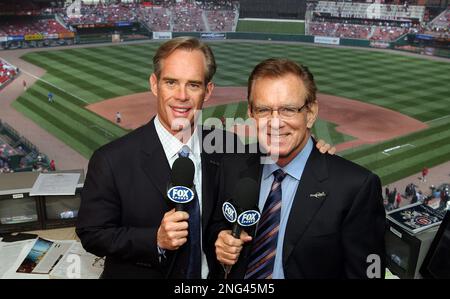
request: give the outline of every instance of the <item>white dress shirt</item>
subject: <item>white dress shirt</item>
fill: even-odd
[[[183,146],[185,145],[189,147],[189,158],[193,161],[195,168],[194,183],[199,203],[200,213],[200,217],[202,214],[202,178],[201,155],[200,157],[201,149],[197,126],[189,140],[184,144],[169,132],[161,123],[157,115],[154,120],[155,128],[168,162],[171,168],[175,160],[179,157],[178,154]],[[205,254],[204,254],[201,241],[202,255],[202,260],[201,275],[203,279],[206,279],[209,271]],[[200,240],[202,240],[202,229],[201,231]]]

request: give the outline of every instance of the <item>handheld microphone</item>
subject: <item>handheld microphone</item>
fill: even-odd
[[[184,157],[178,157],[173,164],[171,174],[171,181],[167,192],[167,196],[171,201],[175,203],[175,207],[176,211],[184,211],[184,205],[192,201],[194,197],[193,184],[194,175],[195,171],[195,167],[191,159]]]
[[[257,206],[259,187],[255,180],[248,178],[242,178],[237,182],[234,192],[232,200],[224,203],[222,209],[225,219],[231,223],[233,223],[232,232],[232,237],[239,239],[242,228],[253,226],[259,221],[261,215]],[[224,265],[225,275],[225,279],[226,279],[232,267],[231,265]]]

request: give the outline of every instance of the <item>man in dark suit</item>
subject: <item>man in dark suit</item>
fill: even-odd
[[[89,169],[82,194],[82,199],[76,231],[85,249],[99,256],[106,256],[103,278],[123,277],[152,278],[206,278],[208,271],[206,251],[202,246],[197,247],[198,253],[193,257],[191,247],[200,244],[212,212],[214,200],[214,180],[216,171],[222,154],[205,152],[202,147],[201,136],[208,133],[196,125],[195,119],[204,102],[209,99],[213,88],[212,78],[216,69],[213,53],[209,47],[194,38],[177,38],[163,44],[157,51],[153,59],[154,71],[150,78],[151,89],[158,102],[157,115],[149,123],[97,150],[90,160]],[[167,186],[170,180],[171,166],[180,155],[188,156],[195,164],[195,173],[194,182],[197,196],[190,204],[195,211],[196,217],[188,215],[187,211],[175,211],[166,199]],[[203,223],[201,233],[196,233],[195,242],[190,242],[189,228],[195,225],[190,221],[195,221],[197,226]]]
[[[307,68],[286,59],[268,59],[257,65],[250,76],[248,85],[249,113],[257,122],[258,141],[271,157],[254,154],[226,157],[221,164],[219,192],[220,196],[213,222],[209,234],[209,242],[215,243],[217,259],[222,265],[234,265],[228,277],[253,279],[276,278],[384,278],[385,265],[384,240],[385,214],[379,178],[368,170],[338,156],[322,155],[315,149],[311,131],[318,114],[318,104],[316,98],[316,88],[313,77]],[[254,178],[260,185],[259,198],[254,199],[261,212],[261,218],[257,226],[242,232],[239,239],[232,236],[229,225],[221,214],[221,204],[231,198],[234,187],[240,179],[246,177]]]
[[[223,145],[226,140],[234,140],[234,153],[239,145],[235,136],[229,136],[221,130],[208,131],[197,125],[198,114],[204,102],[208,100],[214,87],[211,81],[216,69],[213,53],[207,45],[194,38],[184,37],[171,40],[161,45],[153,58],[154,72],[150,78],[151,89],[157,100],[157,115],[149,123],[97,150],[90,159],[89,168],[83,191],[76,231],[85,249],[99,256],[106,256],[103,278],[125,277],[150,278],[205,278],[216,264],[213,243],[209,249],[204,241],[205,228],[209,226],[217,196],[216,172],[223,155],[220,150],[229,148]],[[195,168],[194,184],[197,196],[187,206],[185,211],[176,211],[166,198],[172,165],[179,156],[187,156],[193,161]],[[215,151],[214,144],[205,143],[201,138],[213,133],[213,138],[207,138],[219,145]],[[326,143],[321,150],[330,149]]]

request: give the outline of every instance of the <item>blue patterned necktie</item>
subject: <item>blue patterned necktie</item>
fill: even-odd
[[[274,267],[281,213],[282,194],[281,187],[281,183],[287,174],[280,169],[273,172],[274,178],[270,192],[264,206],[261,218],[259,222],[256,235],[254,240],[254,244],[252,248],[249,262],[245,276],[245,279],[268,279],[272,278]]]
[[[201,221],[199,204],[197,196],[195,195],[193,200],[187,204],[186,211],[189,215],[189,221],[188,219],[189,229],[189,242],[188,242],[190,250],[189,253],[189,259],[187,273],[187,278],[194,279],[201,279],[201,248],[200,244],[201,224],[200,226]],[[178,154],[181,157],[189,157],[189,148],[185,144]]]

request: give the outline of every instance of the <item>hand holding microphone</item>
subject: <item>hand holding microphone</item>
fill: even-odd
[[[188,222],[189,214],[184,211],[185,205],[194,199],[193,183],[195,168],[193,163],[189,158],[181,157],[176,159],[172,167],[171,179],[167,193],[168,199],[175,204],[175,208],[166,213],[165,214],[158,229],[157,236],[157,244],[160,248],[168,250],[175,250],[187,242],[188,232]]]
[[[239,239],[235,238],[232,234],[232,230],[222,230],[219,234],[217,239],[215,243],[216,249],[216,253],[218,261],[226,267],[229,266],[233,266],[237,262],[244,243],[251,241],[252,237],[248,235],[245,231],[242,231]]]
[[[222,208],[224,216],[228,222],[233,223],[232,230],[224,230],[219,233],[218,238],[215,243],[217,259],[224,266],[225,274],[225,278],[227,278],[232,266],[237,262],[244,243],[251,241],[253,239],[242,228],[253,226],[259,221],[260,215],[257,206],[259,188],[257,183],[253,179],[247,178],[242,178],[236,185],[233,196],[233,199],[224,203]]]

